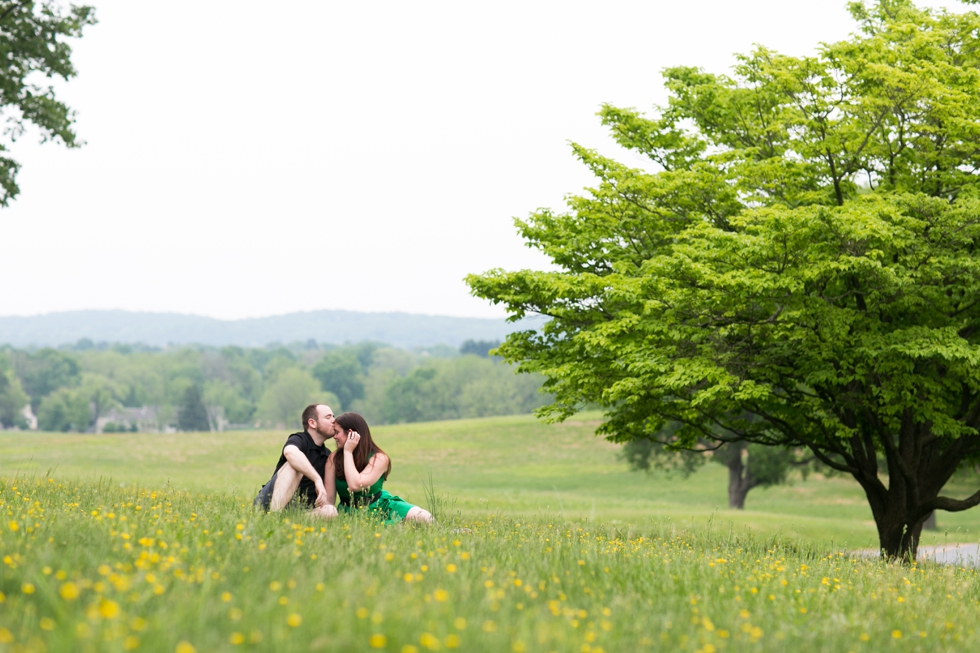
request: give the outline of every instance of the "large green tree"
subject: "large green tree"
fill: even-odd
[[[71,61],[72,50],[66,39],[79,38],[85,26],[96,23],[94,8],[53,0],[0,0],[0,59],[4,60],[0,72],[0,107],[6,121],[4,132],[6,143],[0,142],[0,206],[6,206],[20,191],[15,179],[20,165],[4,153],[9,150],[9,144],[25,133],[30,124],[39,131],[42,141],[59,141],[68,147],[78,147],[81,143],[73,128],[75,113],[56,97],[53,87],[35,84],[38,77],[69,79],[77,74]]]
[[[539,330],[513,333],[497,352],[527,371],[543,373],[556,400],[543,413],[557,420],[573,414],[583,402],[598,402],[608,411],[599,432],[619,441],[655,436],[670,420],[682,424],[676,435],[681,445],[730,436],[751,443],[808,448],[822,463],[853,476],[866,493],[884,555],[914,557],[923,523],[932,510],[962,511],[980,504],[980,491],[966,497],[943,496],[942,489],[955,470],[980,455],[980,15],[920,9],[907,0],[881,0],[871,5],[849,4],[860,31],[846,41],[822,46],[813,57],[788,57],[761,47],[739,59],[728,77],[686,67],[665,70],[670,102],[651,116],[606,105],[600,115],[621,145],[648,158],[651,165],[637,170],[576,145],[575,152],[598,178],[595,187],[569,200],[568,212],[540,211],[516,223],[525,239],[552,259],[555,271],[493,271],[467,278],[475,294],[504,305],[515,320],[533,312],[552,318]]]

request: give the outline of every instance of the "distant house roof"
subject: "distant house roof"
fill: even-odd
[[[106,423],[113,422],[125,422],[136,423],[150,421],[156,421],[158,411],[156,406],[144,406],[133,408],[113,408],[107,411],[99,418]]]

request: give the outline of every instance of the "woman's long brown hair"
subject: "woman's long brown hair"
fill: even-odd
[[[360,414],[349,412],[336,417],[336,423],[346,431],[352,430],[358,433],[361,437],[360,441],[352,453],[353,459],[356,468],[360,473],[365,468],[372,454],[385,453],[373,440],[368,424]],[[335,478],[346,481],[344,472],[343,451],[338,451],[339,459],[335,455]],[[388,461],[388,468],[382,477],[386,480],[391,470],[391,461],[389,456]]]

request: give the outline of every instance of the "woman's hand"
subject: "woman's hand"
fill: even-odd
[[[348,435],[347,439],[344,445],[344,451],[352,453],[357,446],[360,440],[360,435],[355,431],[350,431]]]

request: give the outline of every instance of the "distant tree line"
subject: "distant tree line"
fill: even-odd
[[[313,341],[261,348],[205,347],[157,348],[81,341],[69,347],[36,349],[0,348],[0,426],[26,429],[33,414],[40,430],[87,432],[97,431],[176,430],[191,431],[265,427],[298,428],[300,410],[310,402],[325,401],[337,412],[354,409],[376,424],[527,413],[547,402],[538,375],[517,375],[513,367],[489,355],[498,342],[467,341],[458,350],[444,345],[409,351],[369,342],[342,346],[322,345]]]

